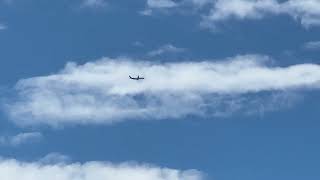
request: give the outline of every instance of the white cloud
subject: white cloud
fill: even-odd
[[[155,50],[153,50],[147,53],[149,57],[150,56],[157,56],[161,55],[165,53],[179,53],[185,51],[185,49],[184,48],[180,48],[175,46],[171,44],[167,44],[165,45],[164,45]]]
[[[313,50],[320,50],[320,41],[310,41],[312,42],[308,42],[304,44],[304,48],[306,49]]]
[[[150,120],[172,118],[181,118],[189,115],[202,116],[211,116],[221,112],[227,113],[234,112],[234,101],[241,98],[260,97],[261,92],[277,93],[300,89],[319,88],[320,82],[320,66],[315,64],[302,64],[285,67],[274,67],[267,64],[269,57],[254,55],[232,57],[222,61],[186,62],[168,63],[162,64],[138,61],[130,59],[114,59],[104,58],[98,61],[79,65],[70,62],[60,73],[51,75],[20,80],[16,86],[19,96],[7,105],[7,110],[14,121],[19,125],[47,124],[54,126],[68,124],[108,124],[128,120]],[[142,75],[147,79],[140,81],[131,81],[128,76]],[[238,103],[237,109],[242,111],[242,107],[249,103],[241,100],[245,103]],[[265,97],[262,102],[271,98]]]
[[[82,3],[82,7],[95,7],[93,8],[101,7],[105,7],[107,4],[106,0],[84,0]]]
[[[271,16],[285,15],[289,16],[298,21],[300,21],[303,26],[307,28],[313,26],[320,26],[320,0],[289,0],[285,1],[275,0],[183,0],[174,4],[175,9],[171,9],[175,12],[178,8],[181,9],[189,8],[191,7],[195,9],[201,9],[198,13],[203,17],[201,24],[202,26],[211,27],[216,27],[220,22],[224,22],[231,19],[235,20],[258,19],[262,19]],[[151,7],[147,2],[147,7],[155,9],[163,9],[163,7],[155,5]],[[203,11],[202,9],[209,9],[209,12],[205,10]]]
[[[217,0],[209,16],[208,17],[209,20],[214,21],[219,21],[232,18],[244,19],[248,18],[249,19],[256,19],[261,18],[269,13],[270,14],[279,13],[280,11],[280,7],[277,1],[275,0]]]
[[[318,0],[302,0],[304,1],[298,0],[290,0],[286,2],[281,4],[283,12],[288,14],[292,16],[294,18],[300,20],[302,25],[306,27],[313,26],[319,26],[320,24],[320,1]]]
[[[282,2],[275,0],[217,0],[217,1],[208,16],[207,15],[202,23],[211,26],[215,25],[216,23],[230,19],[235,19],[239,20],[248,19],[260,19],[264,18],[268,16],[281,15],[288,15],[295,19],[300,21],[303,26],[307,27],[320,25],[320,0],[290,0]]]
[[[50,164],[43,164],[39,162],[28,163],[15,160],[14,159],[8,160],[2,159],[4,160],[0,160],[0,179],[9,180],[83,180],[204,180],[203,175],[199,172],[195,170],[191,170],[183,171],[174,169],[162,168],[154,166],[130,163],[116,164],[101,162],[89,162],[82,164],[78,163],[68,164],[64,163]]]
[[[268,16],[275,15],[288,15],[300,21],[302,25],[306,27],[320,25],[320,0],[289,0],[284,2],[280,2],[276,0],[217,0],[208,16],[207,15],[203,23],[208,24],[212,24],[230,19],[236,19],[240,20],[247,19],[261,19]]]
[[[43,136],[41,133],[37,132],[31,132],[27,133],[21,133],[14,136],[4,136],[0,137],[0,143],[1,145],[12,146],[18,146],[25,143],[35,142],[40,140],[44,137]]]

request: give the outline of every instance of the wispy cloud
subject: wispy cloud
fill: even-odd
[[[16,86],[19,96],[7,105],[7,109],[12,119],[19,125],[46,124],[56,126],[70,124],[107,124],[124,121],[124,120],[181,118],[189,115],[202,116],[214,116],[222,112],[227,114],[246,106],[252,97],[260,97],[258,93],[267,93],[288,92],[298,89],[318,89],[320,84],[320,66],[315,64],[300,64],[287,67],[274,67],[267,64],[269,57],[254,55],[232,57],[222,61],[186,62],[159,64],[128,59],[112,59],[106,58],[81,65],[70,63],[59,73],[51,75],[20,80]],[[131,81],[127,75],[143,75],[146,79],[142,81]],[[234,108],[236,100],[241,98],[243,103],[237,103],[238,108]],[[269,95],[260,102],[268,101]]]
[[[99,8],[108,6],[107,5],[107,1],[105,0],[83,0],[82,5],[82,7]]]
[[[2,159],[0,162],[0,179],[13,180],[29,179],[36,180],[73,180],[77,179],[86,180],[204,180],[203,176],[201,172],[194,170],[189,170],[185,171],[173,169],[156,167],[156,166],[132,163],[115,164],[103,162],[88,162],[83,164],[79,163],[69,164],[65,163],[49,164],[44,164],[40,162],[30,162],[30,163],[18,161],[14,159],[7,159],[9,160]]]
[[[167,44],[162,46],[157,49],[151,51],[146,54],[149,56],[157,56],[167,53],[180,53],[185,51],[187,49],[177,47],[171,44]]]
[[[52,153],[48,154],[44,157],[38,160],[39,163],[44,164],[56,164],[67,163],[71,162],[71,158],[68,156],[58,153]]]
[[[305,49],[314,50],[320,50],[320,41],[311,41],[306,43],[305,42],[304,47]]]
[[[171,0],[147,0],[147,6],[150,8],[171,8],[177,6],[177,3],[175,1]]]
[[[215,28],[219,23],[227,21],[232,19],[235,20],[247,20],[249,19],[254,20],[263,19],[270,16],[275,16],[284,15],[289,16],[298,21],[306,28],[320,25],[320,0],[289,0],[285,1],[275,0],[217,0],[213,1],[205,0],[183,0],[178,3],[175,2],[173,11],[186,8],[201,9],[198,13],[203,19],[201,23],[202,26],[205,27]],[[147,7],[153,10],[160,9],[164,9],[165,7],[155,5],[151,6],[147,2]],[[205,10],[209,8],[209,11]]]
[[[0,30],[4,30],[8,28],[7,27],[5,24],[1,24],[0,22]]]
[[[30,132],[28,133],[22,133],[12,136],[1,136],[0,139],[0,144],[6,146],[18,146],[22,144],[35,142],[40,140],[44,137],[43,136],[41,133],[37,132]]]
[[[144,45],[144,43],[140,41],[136,41],[132,43],[133,46],[138,47],[143,47]]]
[[[207,4],[209,4],[213,1],[209,0],[184,0],[180,1],[170,0],[147,0],[146,3],[146,8],[142,11],[138,12],[142,15],[150,16],[151,15],[155,12],[157,11],[168,12],[168,10],[173,11],[171,10],[175,11],[182,8],[189,7],[189,8],[193,6],[197,9],[202,7]]]

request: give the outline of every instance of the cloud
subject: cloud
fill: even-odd
[[[301,64],[284,67],[276,67],[267,64],[270,60],[267,56],[251,55],[245,55],[226,59],[222,61],[182,62],[160,64],[130,59],[116,59],[104,58],[95,62],[90,62],[83,65],[78,65],[74,63],[68,63],[65,68],[56,74],[20,80],[16,85],[18,96],[7,104],[6,108],[11,118],[19,125],[27,125],[44,124],[55,126],[70,124],[109,124],[129,120],[149,120],[182,118],[188,116],[211,117],[222,112],[226,114],[241,111],[257,98],[262,102],[269,102],[271,94],[307,89],[318,89],[320,84],[320,66],[316,64]],[[131,81],[127,75],[137,76],[143,76],[147,79],[140,81]],[[255,102],[248,107],[255,108]]]
[[[190,11],[190,7],[193,9],[199,9],[205,6],[205,5],[212,4],[213,1],[211,0],[182,0],[178,1],[172,0],[147,0],[146,3],[146,8],[142,11],[138,12],[142,15],[150,16],[153,15],[154,12],[158,12],[158,11],[162,12],[175,11],[181,9],[189,8],[188,9],[189,13]]]
[[[138,14],[145,16],[151,16],[152,14],[152,10],[150,9],[146,9],[138,12],[140,13]]]
[[[44,137],[43,136],[41,133],[37,132],[31,132],[27,133],[21,133],[14,136],[4,136],[0,137],[0,143],[1,145],[10,146],[18,146],[22,144],[39,141],[40,140]]]
[[[107,4],[106,0],[84,0],[82,3],[82,7],[91,7],[96,8],[105,7]]]
[[[177,6],[177,2],[176,4],[173,0],[147,0],[147,6],[150,8],[171,8]]]
[[[39,160],[38,162],[42,164],[51,164],[66,163],[71,162],[71,158],[68,156],[58,153],[51,153],[47,155]]]
[[[304,46],[305,49],[314,50],[319,50],[320,48],[320,41],[312,41],[305,43]]]
[[[197,8],[202,7],[205,5],[211,4],[214,1],[210,0],[182,0],[178,1],[170,0],[147,0],[146,3],[147,8],[152,9],[165,9],[177,7],[177,8],[182,7],[189,6],[191,5],[197,7]]]
[[[178,5],[175,1],[171,0],[147,0],[146,3],[146,8],[144,10],[140,11],[139,12],[140,15],[147,16],[151,16],[154,12],[154,10],[162,10],[171,9],[178,6]]]
[[[144,43],[140,41],[136,41],[132,43],[133,46],[138,47],[143,47],[144,45]]]
[[[0,24],[0,30],[4,30],[8,28],[7,27],[5,24]]]
[[[52,180],[204,180],[203,176],[201,172],[194,170],[189,170],[185,171],[158,167],[149,165],[144,165],[132,163],[115,164],[103,162],[89,162],[82,164],[78,163],[68,164],[64,163],[50,164],[44,164],[40,162],[36,162],[28,163],[19,161],[12,159],[7,160],[3,158],[0,162],[0,179],[13,180]]]
[[[183,1],[175,2],[171,11],[179,12],[178,10],[184,9],[190,12],[190,8],[198,10],[197,13],[203,18],[201,24],[204,28],[205,27],[215,28],[219,23],[224,22],[230,20],[256,20],[266,18],[266,17],[284,15],[289,16],[298,21],[306,28],[320,25],[320,0],[288,0],[284,1],[276,0],[209,0],[181,0]],[[161,10],[162,9],[166,8],[166,6],[157,6],[155,5],[151,6],[147,2],[147,9],[152,9],[153,11],[157,9]]]
[[[148,56],[157,56],[167,53],[178,53],[186,51],[184,50],[186,49],[175,47],[174,45],[170,44],[165,44],[167,45],[164,45],[155,50],[153,50],[147,53]]]
[[[205,18],[203,23],[210,25],[223,21],[230,19],[244,20],[245,19],[260,19],[264,18],[268,16],[277,15],[288,15],[295,19],[300,21],[303,26],[307,27],[320,25],[320,1],[316,0],[303,0],[305,1],[297,0],[290,0],[282,2],[275,0],[217,0],[210,12]]]
[[[217,0],[215,4],[213,10],[212,8],[208,17],[207,15],[207,20],[212,22],[216,21],[220,21],[233,18],[240,19],[259,19],[264,17],[265,15],[270,14],[280,13],[280,7],[277,1],[273,0]]]

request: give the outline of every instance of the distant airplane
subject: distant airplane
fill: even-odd
[[[143,77],[139,77],[139,74],[138,77],[135,78],[130,76],[129,74],[129,78],[133,80],[141,80],[145,78]]]

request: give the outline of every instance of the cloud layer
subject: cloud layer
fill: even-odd
[[[43,164],[39,162],[29,163],[22,162],[15,160],[0,160],[0,179],[13,180],[86,180],[202,180],[204,179],[201,173],[195,170],[182,171],[173,169],[155,167],[155,166],[132,164],[134,163],[127,163],[116,165],[110,163],[96,162],[90,162],[83,164],[76,163],[72,164],[59,163],[55,164]]]
[[[7,109],[12,118],[18,125],[47,124],[52,125],[98,123],[112,123],[126,120],[180,118],[190,115],[208,116],[219,114],[223,108],[225,113],[232,112],[236,109],[241,110],[241,103],[250,104],[246,98],[254,96],[260,98],[262,93],[267,92],[267,96],[262,101],[270,100],[269,94],[275,92],[285,92],[300,89],[310,89],[319,88],[320,82],[320,66],[315,64],[302,64],[285,67],[275,67],[268,65],[269,58],[264,56],[248,55],[235,57],[220,61],[186,62],[160,64],[143,61],[137,61],[130,59],[112,59],[106,58],[79,66],[74,63],[68,63],[64,69],[58,73],[53,75],[24,79],[18,82],[16,88],[19,96],[7,105]],[[128,75],[134,76],[139,75],[147,78],[142,81],[129,80]]]

